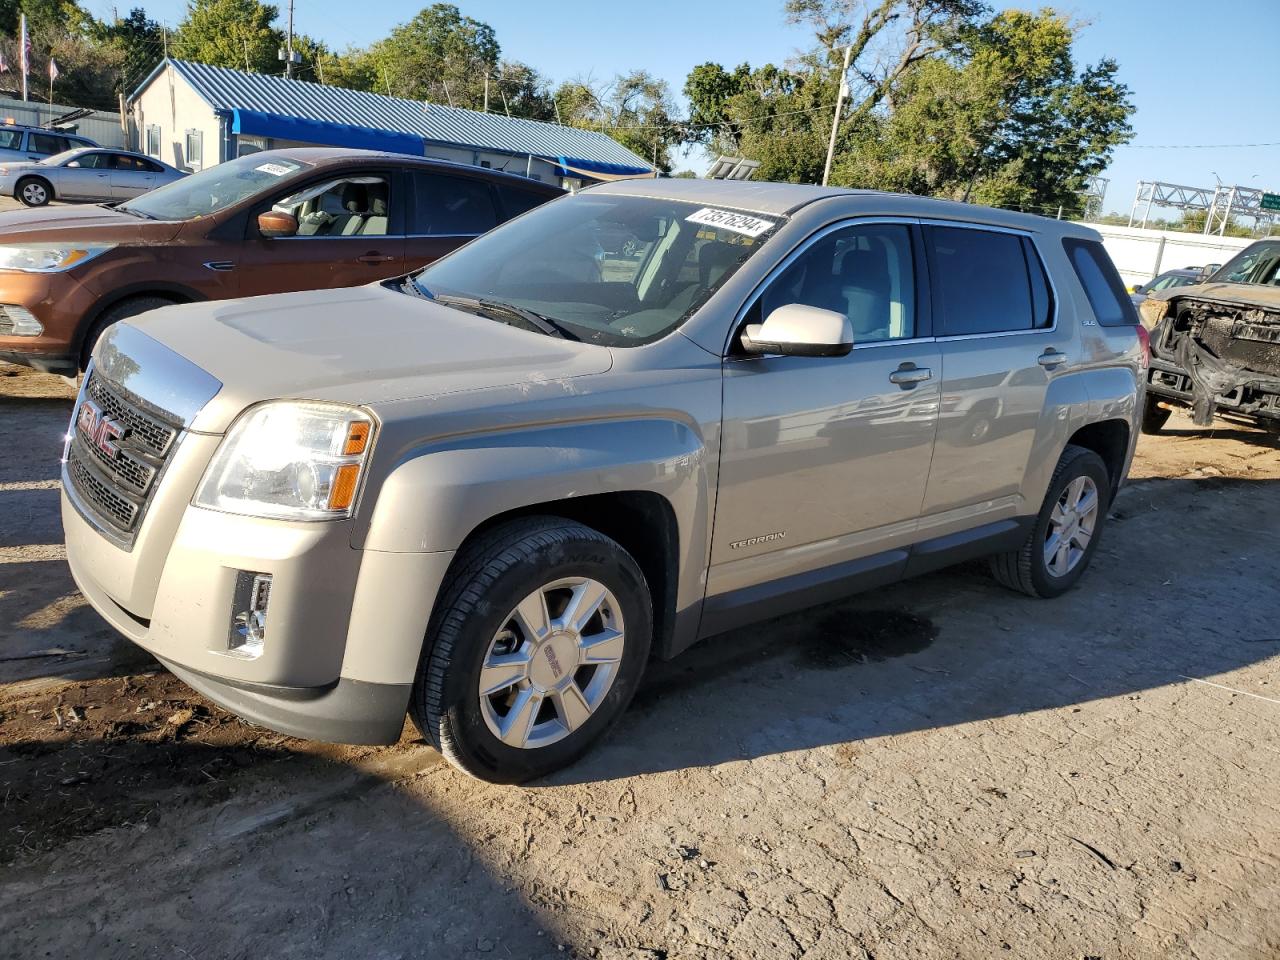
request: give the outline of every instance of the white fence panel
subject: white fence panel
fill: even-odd
[[[1253,240],[1246,238],[1224,237],[1194,233],[1086,223],[1102,235],[1104,246],[1127,284],[1145,283],[1163,270],[1201,266],[1211,263],[1224,263]]]

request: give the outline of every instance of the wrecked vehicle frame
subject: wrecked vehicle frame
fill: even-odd
[[[1168,418],[1171,406],[1189,406],[1196,425],[1211,425],[1215,411],[1248,417],[1273,430],[1280,430],[1280,289],[1275,285],[1280,264],[1280,240],[1263,240],[1249,246],[1202,284],[1178,288],[1152,295],[1141,307],[1142,322],[1151,330],[1152,358],[1144,419],[1144,432],[1157,432]]]

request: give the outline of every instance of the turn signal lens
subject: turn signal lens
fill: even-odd
[[[361,467],[357,464],[347,464],[337,468],[331,489],[329,501],[329,509],[333,511],[347,511],[354,502]]]
[[[368,442],[371,430],[371,426],[368,422],[360,421],[350,423],[343,451],[344,455],[351,456],[363,454]]]

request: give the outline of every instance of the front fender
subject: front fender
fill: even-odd
[[[660,418],[565,424],[442,440],[413,452],[396,466],[380,486],[364,548],[390,552],[440,552],[456,550],[473,530],[493,517],[533,505],[553,503],[577,497],[623,491],[648,491],[666,498],[678,522],[682,558],[704,558],[709,520],[710,484],[705,446],[699,434],[687,423]]]

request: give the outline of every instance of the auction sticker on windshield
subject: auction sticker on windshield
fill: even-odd
[[[280,163],[269,162],[258,165],[254,170],[266,173],[277,177],[286,175],[295,171],[298,167]]]
[[[776,224],[772,221],[737,212],[712,208],[702,208],[686,218],[686,221],[712,226],[754,238],[773,228]]]

